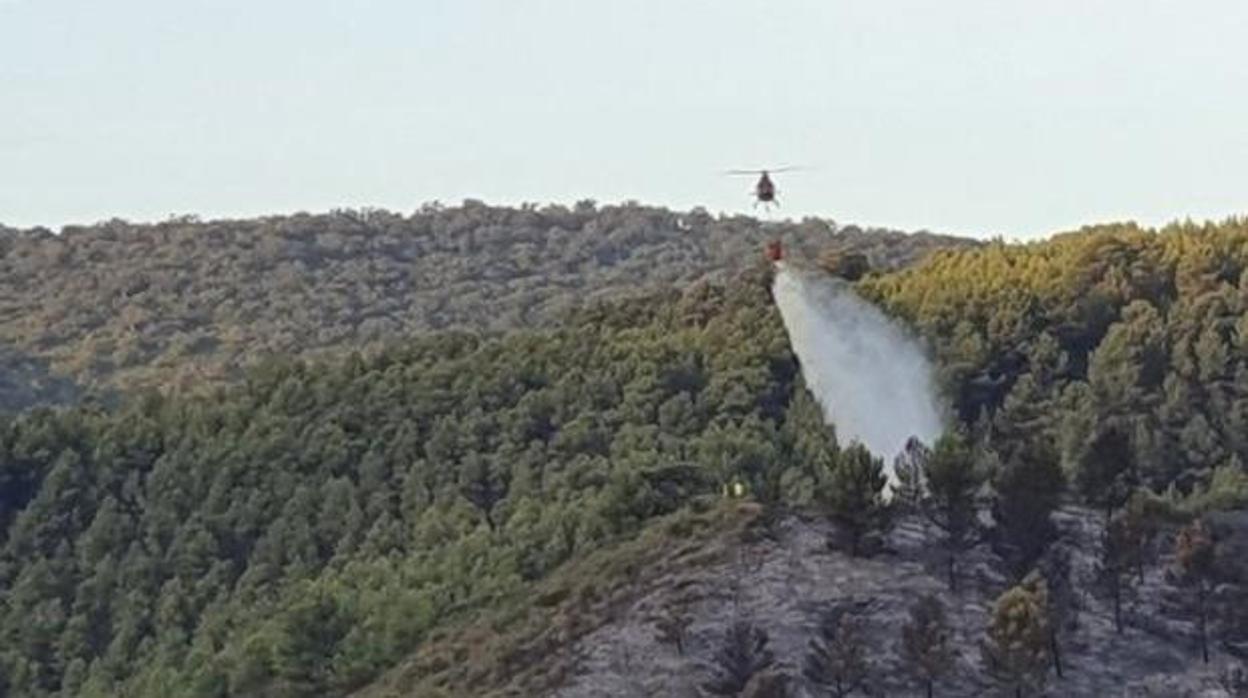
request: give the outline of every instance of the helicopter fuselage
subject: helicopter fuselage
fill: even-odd
[[[763,171],[755,187],[755,195],[758,202],[769,204],[775,202],[776,189],[768,173]]]

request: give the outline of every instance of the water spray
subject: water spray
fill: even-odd
[[[944,430],[931,364],[917,339],[875,306],[861,299],[847,282],[822,273],[795,268],[769,251],[768,255],[775,264],[774,296],[807,385],[820,405],[826,422],[835,426],[841,444],[857,441],[883,460],[891,489],[898,485],[891,463],[913,436],[930,445]]]

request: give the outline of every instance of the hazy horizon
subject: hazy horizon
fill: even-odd
[[[780,176],[781,218],[811,215],[851,224],[985,237],[1031,238],[1098,222],[1133,220],[1152,226],[1183,219],[1217,219],[1248,213],[1243,162],[1248,158],[1248,41],[1248,5],[1225,0],[1197,2],[1104,0],[1009,7],[987,0],[944,3],[708,0],[598,4],[560,0],[432,0],[422,3],[273,0],[263,4],[193,0],[181,3],[0,0],[0,224],[22,227],[89,223],[114,217],[147,222],[185,214],[224,219],[367,205],[407,212],[428,201],[477,199],[496,204],[636,201],[679,209],[752,214],[749,179],[722,176],[728,168],[801,165],[807,170]]]
[[[300,215],[328,215],[340,210],[378,210],[405,216],[415,214],[423,207],[436,204],[448,207],[458,207],[468,201],[475,201],[490,206],[518,208],[525,206],[563,206],[569,208],[584,200],[592,200],[599,208],[633,203],[643,206],[666,208],[676,213],[683,213],[701,209],[716,217],[744,216],[761,220],[767,223],[799,223],[807,217],[834,222],[838,230],[854,227],[864,230],[886,230],[911,234],[924,233],[989,240],[999,238],[1019,241],[1040,240],[1089,227],[1134,223],[1150,229],[1159,229],[1171,224],[1194,223],[1219,223],[1229,219],[1248,215],[1233,212],[1223,215],[1177,217],[1158,221],[1142,221],[1132,218],[1113,218],[1091,219],[1068,226],[1022,236],[998,233],[977,233],[948,229],[938,229],[928,226],[902,227],[868,221],[842,220],[816,212],[805,212],[797,216],[773,208],[769,214],[761,208],[756,209],[712,210],[700,204],[689,206],[676,206],[632,199],[605,201],[587,197],[577,200],[549,201],[492,201],[471,197],[455,201],[430,200],[403,207],[393,207],[365,204],[355,205],[347,204],[322,208],[296,208],[280,210],[259,209],[254,211],[206,213],[191,211],[172,212],[163,216],[137,217],[120,212],[91,219],[69,220],[53,224],[41,223],[16,224],[0,219],[0,227],[31,230],[43,227],[56,234],[66,227],[90,226],[120,220],[132,225],[155,225],[180,218],[189,217],[201,222],[240,221],[271,217],[284,217]]]

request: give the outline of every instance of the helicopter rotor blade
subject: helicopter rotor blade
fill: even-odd
[[[785,167],[773,168],[747,169],[734,169],[725,171],[724,174],[731,175],[760,175],[765,173],[770,174],[804,170],[808,168],[800,166],[783,166]]]

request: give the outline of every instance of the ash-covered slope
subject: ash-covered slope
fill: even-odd
[[[749,620],[767,633],[775,661],[771,672],[789,677],[792,696],[824,696],[802,679],[802,664],[822,612],[839,605],[857,615],[864,625],[871,671],[862,695],[893,696],[922,695],[922,688],[909,676],[900,652],[901,629],[916,598],[935,593],[947,607],[957,653],[954,675],[937,686],[937,696],[996,695],[994,685],[984,670],[979,650],[995,598],[1007,587],[1000,560],[984,545],[968,557],[967,585],[959,594],[950,594],[940,576],[934,533],[917,518],[902,519],[889,536],[887,552],[869,559],[853,559],[826,545],[832,530],[827,522],[790,517],[771,528],[772,534],[741,542],[734,554],[716,564],[699,569],[670,571],[618,614],[618,618],[574,643],[567,654],[577,658],[574,677],[548,695],[569,698],[608,696],[700,696],[699,686],[710,678],[707,666],[733,621]],[[1166,580],[1164,559],[1147,569],[1137,602],[1129,609],[1127,630],[1117,635],[1109,602],[1085,593],[1078,594],[1079,609],[1074,631],[1063,636],[1063,678],[1049,677],[1047,696],[1094,697],[1114,695],[1184,697],[1233,695],[1223,686],[1224,655],[1202,665],[1191,619],[1176,612],[1174,598],[1180,592]],[[1066,509],[1057,516],[1064,535],[1056,546],[1071,553],[1075,578],[1086,582],[1094,573],[1096,547],[1101,531],[1096,515],[1084,510]],[[659,640],[656,621],[678,607],[692,617],[682,655],[673,644]]]
[[[539,594],[531,609],[495,618],[426,645],[413,659],[356,696],[360,698],[410,698],[430,696],[601,698],[699,697],[712,673],[712,660],[732,623],[747,621],[766,632],[775,663],[758,674],[741,696],[803,698],[823,695],[803,677],[802,666],[822,613],[837,607],[855,615],[863,625],[870,666],[868,683],[850,696],[923,696],[923,687],[910,676],[900,651],[901,629],[915,600],[926,593],[938,596],[948,612],[956,658],[952,675],[935,686],[935,696],[994,696],[1000,693],[983,667],[980,650],[995,600],[1007,586],[1003,563],[986,543],[969,552],[959,593],[950,593],[944,582],[936,535],[918,516],[902,517],[887,536],[883,552],[871,558],[851,558],[827,543],[836,529],[823,518],[794,515],[769,520],[756,505],[723,505],[709,514],[662,523],[637,542],[566,569]],[[1063,677],[1049,675],[1043,696],[1075,698],[1113,696],[1172,698],[1227,698],[1243,694],[1229,678],[1238,660],[1220,644],[1209,665],[1202,664],[1192,617],[1181,612],[1176,599],[1184,593],[1167,572],[1173,560],[1165,552],[1145,567],[1145,580],[1126,612],[1126,629],[1117,634],[1109,601],[1087,591],[1102,530],[1098,514],[1069,506],[1055,516],[1062,534],[1053,549],[1069,555],[1078,593],[1073,629],[1061,634]],[[689,620],[680,648],[660,628],[676,614]],[[1233,561],[1231,546],[1244,540],[1242,531],[1218,546]],[[788,692],[774,691],[778,675]]]

